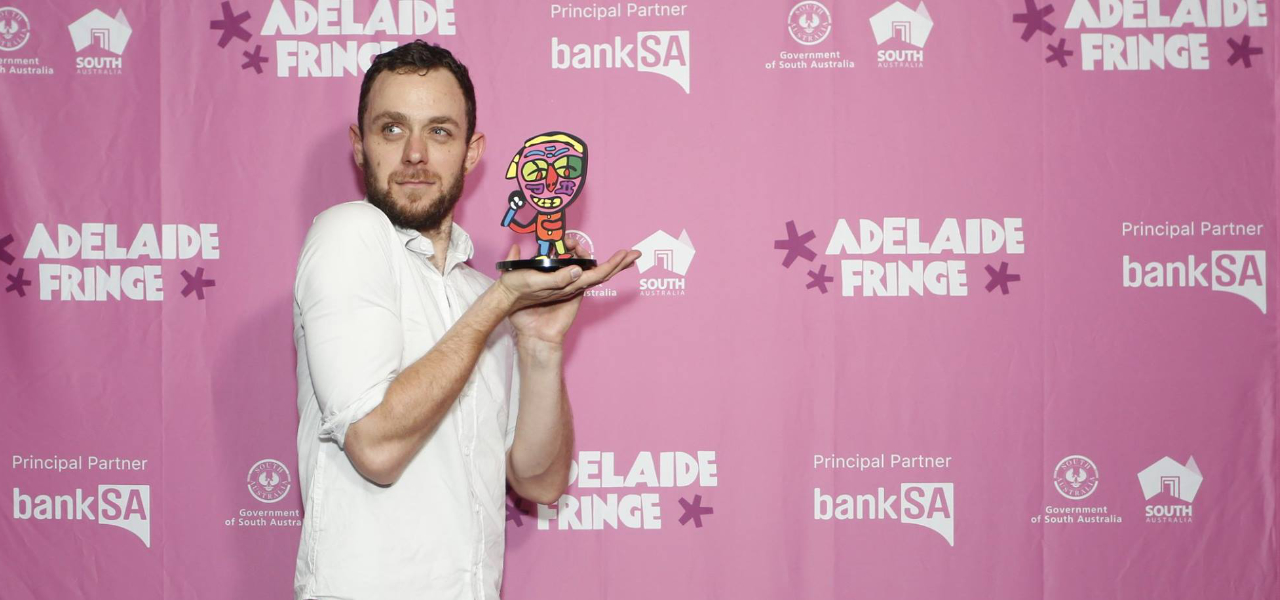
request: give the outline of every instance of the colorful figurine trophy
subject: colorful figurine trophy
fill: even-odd
[[[574,265],[589,269],[597,265],[594,259],[576,258],[565,245],[565,236],[567,229],[565,211],[581,193],[585,182],[587,162],[587,149],[584,141],[571,134],[560,132],[549,132],[529,138],[512,159],[506,174],[506,179],[517,179],[518,188],[508,196],[509,207],[502,221],[503,226],[519,233],[536,233],[538,245],[537,255],[530,259],[497,262],[498,270],[532,269],[547,272]],[[515,220],[517,212],[528,203],[537,211],[534,219],[524,224]]]

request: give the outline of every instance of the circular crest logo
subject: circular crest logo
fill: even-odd
[[[260,501],[267,503],[274,503],[285,497],[291,487],[292,481],[288,470],[283,463],[273,459],[264,459],[255,464],[249,471],[247,485],[251,494]]]
[[[1099,479],[1096,466],[1089,458],[1078,455],[1072,455],[1061,460],[1055,468],[1053,475],[1054,484],[1059,493],[1068,499],[1081,500],[1091,495],[1098,485]]]
[[[830,13],[824,5],[814,0],[806,0],[795,5],[791,10],[788,17],[788,29],[790,34],[796,42],[805,45],[813,45],[824,41],[830,32],[832,23]]]
[[[28,41],[31,32],[28,17],[18,9],[10,7],[0,7],[0,50],[7,51],[13,51],[19,49]]]

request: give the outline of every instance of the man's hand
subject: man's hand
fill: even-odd
[[[496,284],[511,299],[513,309],[509,319],[515,329],[520,342],[525,343],[534,341],[560,345],[575,317],[585,289],[606,282],[614,275],[633,264],[640,255],[639,251],[618,250],[609,260],[585,272],[579,267],[573,266],[551,273],[544,273],[529,269],[504,272]],[[566,246],[577,258],[588,258],[574,239],[567,239]],[[518,260],[520,256],[519,245],[513,245],[505,260]]]

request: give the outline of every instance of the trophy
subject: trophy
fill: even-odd
[[[588,269],[596,266],[596,260],[576,258],[565,245],[567,228],[566,210],[580,195],[585,182],[587,163],[587,149],[584,141],[578,137],[564,132],[547,132],[528,139],[514,156],[507,170],[506,179],[515,179],[519,187],[508,195],[508,207],[501,225],[519,233],[535,233],[538,245],[536,257],[529,259],[497,262],[498,270],[532,269],[548,272],[575,265]],[[526,204],[535,210],[534,218],[526,222],[516,221],[516,215]]]

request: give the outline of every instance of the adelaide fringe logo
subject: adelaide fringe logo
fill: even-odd
[[[34,264],[19,264],[10,249],[18,241],[12,233],[0,237],[0,261],[17,269],[8,274],[6,292],[25,299],[28,287],[35,284],[40,300],[87,301],[129,300],[160,301],[165,299],[162,266],[164,261],[198,259],[217,260],[220,254],[217,223],[200,223],[195,225],[142,223],[133,230],[132,239],[123,238],[131,229],[112,223],[50,224],[36,223],[21,258],[40,262]],[[199,266],[192,272],[182,270],[184,285],[180,295],[205,300],[205,289],[215,285],[215,280],[204,277],[204,266]]]

